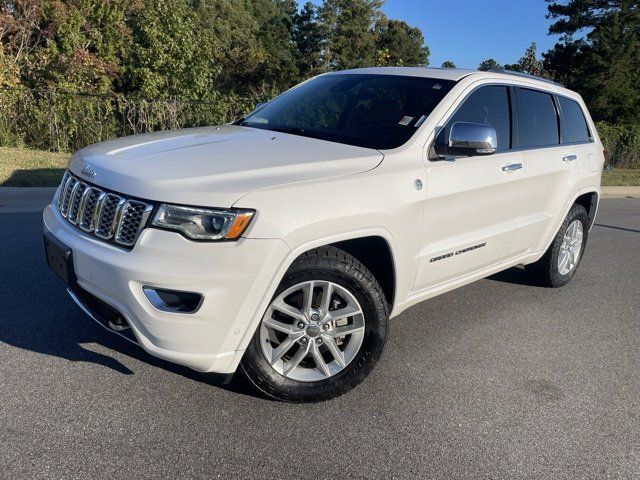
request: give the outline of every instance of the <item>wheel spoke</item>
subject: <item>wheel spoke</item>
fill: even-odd
[[[276,299],[272,304],[273,309],[285,314],[297,320],[302,321],[306,321],[306,319],[302,312],[294,307],[287,304],[281,299]]]
[[[315,342],[310,342],[312,343],[311,350],[312,355],[317,368],[326,378],[332,375],[328,366],[324,360],[318,346]]]
[[[328,349],[341,368],[345,368],[346,365],[343,352],[340,350],[337,344],[334,339],[327,335],[323,335],[323,339]]]
[[[312,307],[313,293],[315,282],[311,281],[304,285],[302,289],[303,293],[303,298],[302,311],[306,314],[310,314]]]
[[[303,332],[300,332],[296,335],[291,335],[284,340],[278,347],[273,350],[271,359],[270,364],[273,365],[279,360],[281,359],[283,355],[287,353],[296,342],[300,338],[303,336]]]
[[[285,333],[289,335],[294,334],[298,332],[294,326],[279,321],[269,317],[263,320],[263,323],[268,327],[281,332]]]
[[[354,318],[352,323],[347,325],[337,327],[333,330],[329,332],[334,338],[338,338],[364,331],[364,323],[363,319],[361,315],[356,315]]]
[[[321,310],[325,316],[328,311],[329,313],[330,304],[333,292],[333,287],[331,283],[327,282],[323,282],[322,287],[322,295]]]
[[[569,260],[569,256],[568,252],[561,252],[562,257],[559,263],[559,269],[561,274],[564,274],[563,271],[565,268]]]
[[[323,319],[323,323],[334,321],[350,317],[356,315],[361,314],[362,312],[359,306],[350,304],[340,309],[328,312],[327,316]]]
[[[308,355],[311,343],[310,341],[305,344],[300,346],[299,350],[296,353],[287,363],[283,372],[285,376],[293,372],[298,366],[303,359]]]

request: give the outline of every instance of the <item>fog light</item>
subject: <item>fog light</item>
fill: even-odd
[[[198,293],[178,291],[154,288],[155,287],[144,286],[143,291],[146,297],[155,308],[162,311],[176,313],[195,313],[200,307],[203,297]]]

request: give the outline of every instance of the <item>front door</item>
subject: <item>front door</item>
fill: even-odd
[[[512,150],[511,88],[499,85],[487,85],[478,88],[470,93],[451,117],[444,124],[445,133],[457,121],[485,124],[493,127],[497,132],[498,152],[492,155],[468,157],[444,160],[430,160],[427,165],[427,191],[422,226],[422,245],[418,257],[418,267],[413,292],[417,293],[434,288],[498,264],[514,256],[513,245],[518,213],[521,208],[521,184],[527,180],[524,153]]]

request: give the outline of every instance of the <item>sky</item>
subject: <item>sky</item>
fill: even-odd
[[[483,59],[494,58],[501,64],[515,63],[522,55],[531,42],[535,41],[538,47],[538,55],[552,47],[559,37],[547,35],[551,21],[546,19],[547,5],[544,0],[386,0],[383,10],[389,18],[404,20],[412,26],[419,27],[423,32],[426,44],[431,50],[430,66],[438,67],[446,60],[452,60],[458,68],[476,68]]]
[[[514,63],[519,59],[533,40],[537,43],[539,54],[551,48],[559,37],[547,35],[551,21],[546,19],[547,5],[544,0],[387,0],[382,9],[388,17],[402,20],[421,29],[431,52],[430,66],[439,66],[446,60],[451,60],[460,68],[476,68],[483,59],[494,58],[501,64]]]

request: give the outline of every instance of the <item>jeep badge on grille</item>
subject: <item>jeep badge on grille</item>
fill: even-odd
[[[97,171],[90,165],[88,165],[84,167],[80,173],[85,177],[90,180],[96,177],[97,173]]]

